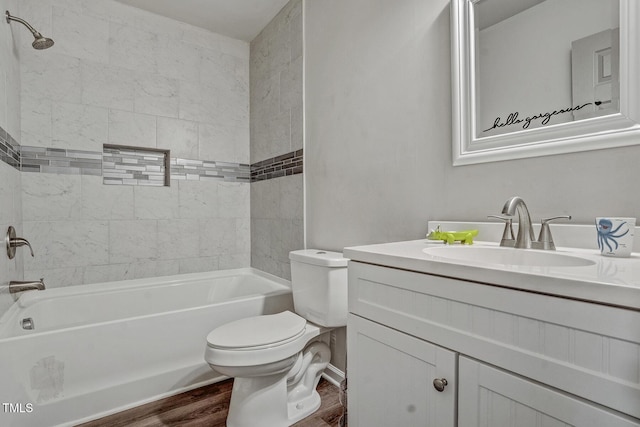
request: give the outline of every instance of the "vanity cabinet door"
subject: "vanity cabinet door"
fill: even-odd
[[[460,355],[459,360],[459,394],[458,399],[459,427],[511,426],[534,427],[563,427],[567,426],[586,427],[623,427],[640,426],[640,421],[592,404],[586,401],[515,375]]]
[[[383,427],[394,426],[455,427],[456,372],[456,353],[349,313],[347,333],[348,347],[348,407],[350,427]],[[443,391],[437,391],[433,380],[441,380],[435,383]]]

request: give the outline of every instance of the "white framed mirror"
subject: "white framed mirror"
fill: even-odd
[[[636,0],[451,0],[452,55],[453,165],[463,165],[608,148],[640,144],[640,3]]]

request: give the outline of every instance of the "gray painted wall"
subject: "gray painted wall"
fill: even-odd
[[[639,146],[459,167],[451,167],[451,118],[450,13],[448,0],[402,0],[391,2],[384,0],[327,0],[305,3],[306,203],[307,246],[341,251],[344,246],[424,238],[428,219],[442,219],[483,221],[488,214],[498,214],[507,198],[516,194],[525,198],[535,222],[546,216],[572,214],[576,223],[591,224],[596,216],[605,214],[636,217],[640,215],[640,198],[637,193]]]

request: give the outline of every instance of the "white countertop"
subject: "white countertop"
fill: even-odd
[[[624,307],[640,311],[640,253],[633,253],[630,258],[614,258],[601,256],[597,249],[580,249],[557,247],[557,253],[564,253],[592,260],[594,265],[574,267],[560,266],[561,267],[486,264],[472,261],[455,261],[441,258],[422,252],[426,247],[443,246],[444,243],[423,239],[417,240],[352,247],[345,248],[343,253],[345,257],[355,261],[454,278],[522,290]],[[498,246],[497,243],[477,241],[473,246]],[[512,249],[520,251],[525,249]]]

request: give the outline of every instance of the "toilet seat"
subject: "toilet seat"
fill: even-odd
[[[289,311],[285,311],[277,314],[257,316],[238,320],[224,325],[211,331],[207,337],[207,347],[205,351],[205,360],[211,365],[232,367],[255,366],[278,362],[293,356],[303,349],[309,339],[319,334],[320,330],[317,326],[310,324],[303,318]]]
[[[244,350],[248,351],[282,345],[297,338],[304,333],[306,323],[305,319],[289,311],[274,314],[249,317],[228,323],[215,329],[208,334],[207,339],[209,346],[220,349],[236,350],[240,351]]]

